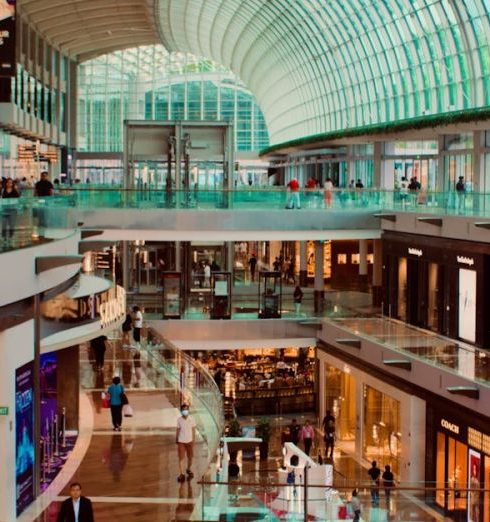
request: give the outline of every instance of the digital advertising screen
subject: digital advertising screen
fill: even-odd
[[[40,361],[40,385],[41,407],[41,436],[46,436],[48,431],[47,424],[49,422],[54,418],[58,411],[57,396],[57,352],[49,352],[51,353],[41,354]]]
[[[16,432],[16,499],[17,517],[34,499],[34,457],[35,453],[34,442],[34,413],[33,372],[33,363],[31,362],[15,370],[15,410]]]

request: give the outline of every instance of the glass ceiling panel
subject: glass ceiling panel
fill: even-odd
[[[306,133],[314,134],[458,110],[476,108],[490,104],[490,3],[486,0],[200,0],[157,0],[158,27],[162,41],[170,51],[190,52],[197,56],[205,56],[231,69],[252,91],[263,109],[273,144],[301,137]]]

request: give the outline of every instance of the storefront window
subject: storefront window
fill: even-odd
[[[325,384],[326,396],[326,409],[331,411],[336,420],[337,439],[345,443],[354,443],[356,430],[356,386],[355,379],[348,373],[340,370],[328,364],[325,364],[325,372],[326,380]]]
[[[428,272],[428,327],[435,331],[439,331],[439,290],[438,286],[439,266],[437,263],[429,263]]]
[[[447,509],[450,511],[457,510],[465,510],[467,497],[466,491],[467,465],[467,445],[457,441],[451,437],[448,437],[448,457],[447,461],[448,503]]]
[[[364,417],[363,432],[363,457],[370,461],[375,460],[382,465],[390,464],[395,474],[399,473],[399,461],[401,453],[400,410],[400,402],[369,386],[365,385],[363,396]]]
[[[407,258],[399,258],[398,263],[398,289],[397,310],[397,314],[399,319],[403,321],[407,320]]]
[[[446,453],[445,446],[446,438],[443,433],[437,432],[437,444],[436,467],[436,503],[440,506],[444,508],[445,504],[445,492],[443,488],[445,488],[445,457]]]
[[[483,522],[490,522],[490,493],[489,489],[490,485],[490,456],[486,456],[485,460],[484,477],[484,485],[487,490],[484,495],[483,506],[483,511],[484,515]]]

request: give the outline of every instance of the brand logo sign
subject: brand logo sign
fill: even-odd
[[[474,263],[474,258],[467,257],[463,256],[457,256],[457,262],[461,264],[464,264],[469,266],[473,266],[475,262]]]
[[[452,423],[445,419],[441,419],[441,426],[446,429],[454,433],[459,435],[460,431],[460,427],[457,425],[453,423]]]
[[[101,328],[105,328],[125,315],[126,309],[126,296],[124,288],[117,286],[114,292],[107,301],[103,302],[100,306],[100,318]]]
[[[409,247],[408,250],[408,254],[414,255],[418,257],[420,257],[423,255],[423,251],[420,249]]]

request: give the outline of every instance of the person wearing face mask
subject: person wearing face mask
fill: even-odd
[[[178,453],[180,474],[178,478],[178,482],[184,482],[186,479],[186,473],[188,479],[192,479],[194,475],[191,469],[193,456],[193,450],[195,439],[196,422],[194,420],[189,414],[189,407],[186,403],[181,406],[181,416],[177,419],[176,442],[178,446]],[[184,474],[184,460],[187,456],[187,467]]]

